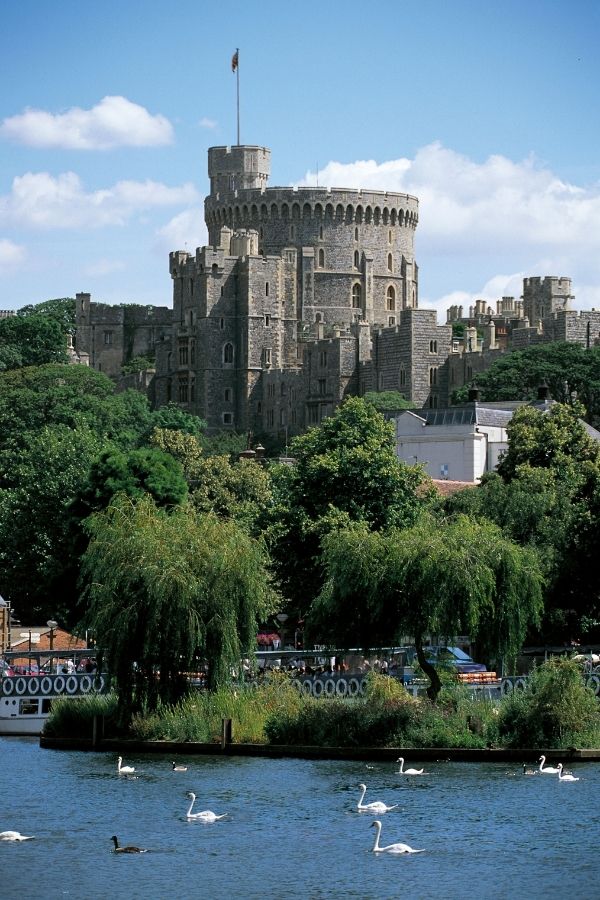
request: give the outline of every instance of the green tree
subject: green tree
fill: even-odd
[[[273,500],[265,517],[265,525],[270,549],[284,594],[293,600],[296,610],[303,611],[321,590],[322,573],[319,562],[321,538],[332,529],[355,522],[364,522],[373,530],[410,526],[429,502],[434,493],[428,489],[429,480],[420,467],[408,466],[396,458],[393,425],[361,398],[350,397],[338,408],[333,416],[292,441],[289,452],[297,462],[292,466],[276,466],[272,468]]]
[[[131,498],[140,498],[147,492],[159,507],[168,507],[182,503],[187,496],[187,487],[181,464],[170,455],[156,448],[141,448],[125,452],[117,450],[104,450],[91,465],[87,483],[80,495],[80,508],[86,514],[106,507],[117,493],[122,493]]]
[[[67,362],[65,335],[60,325],[54,318],[42,315],[32,315],[27,317],[13,316],[0,319],[0,372],[19,367],[36,366],[54,362],[63,363]]]
[[[407,400],[403,395],[396,391],[382,391],[378,392],[373,391],[364,393],[364,400],[374,406],[380,413],[391,412],[398,410],[410,409],[415,408],[415,404]]]
[[[95,514],[85,523],[91,539],[83,558],[82,571],[89,608],[86,620],[100,646],[105,648],[111,673],[116,677],[121,715],[125,720],[135,711],[156,708],[159,701],[174,702],[186,688],[181,674],[197,667],[199,657],[208,661],[209,685],[214,689],[229,679],[231,670],[255,645],[257,621],[275,608],[263,548],[230,520],[224,521],[212,515],[198,516],[188,507],[177,507],[169,514],[159,509],[147,495],[136,503],[121,495],[103,512]]]
[[[309,614],[314,628],[341,646],[383,646],[392,644],[406,634],[413,635],[420,665],[430,680],[429,697],[435,700],[442,686],[438,672],[427,660],[423,648],[427,635],[436,634],[451,637],[459,633],[467,633],[478,640],[485,652],[508,658],[514,657],[522,645],[528,626],[538,623],[542,607],[542,576],[535,551],[521,548],[505,538],[500,529],[491,523],[478,523],[460,515],[455,521],[440,522],[425,517],[413,527],[384,533],[369,532],[364,526],[329,533],[322,541],[326,583]]]
[[[148,429],[148,438],[155,428],[172,430],[191,435],[199,439],[206,428],[206,422],[198,416],[188,413],[176,404],[171,402],[154,411],[151,416]]]
[[[17,316],[23,317],[43,315],[53,319],[59,324],[63,333],[73,333],[75,330],[76,308],[76,302],[74,298],[55,298],[36,304],[30,304],[18,309]]]

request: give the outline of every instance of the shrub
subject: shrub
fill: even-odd
[[[114,693],[108,694],[91,694],[78,698],[60,698],[53,700],[50,714],[44,726],[44,734],[48,736],[66,738],[92,738],[93,720],[95,716],[103,717],[102,732],[105,736],[116,734],[117,699]]]
[[[598,703],[592,691],[584,685],[578,665],[570,659],[557,657],[547,661],[532,673],[527,691],[510,694],[502,704],[499,717],[499,733],[509,747],[521,747],[566,748],[572,746],[600,746],[600,711]]]

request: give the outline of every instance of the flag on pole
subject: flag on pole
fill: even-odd
[[[236,49],[236,50],[232,57],[231,64],[232,72],[235,72],[237,70],[239,61],[239,50]]]

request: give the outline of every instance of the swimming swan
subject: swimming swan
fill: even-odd
[[[115,847],[114,852],[117,853],[142,853],[149,852],[145,849],[139,848],[135,846],[128,846],[120,847],[119,845],[117,836],[113,835],[111,839],[114,843]]]
[[[539,771],[544,774],[556,774],[559,772],[559,768],[550,766],[544,766],[545,761],[546,757],[542,755],[539,760],[540,765],[539,766]]]
[[[357,805],[357,809],[360,811],[367,811],[373,813],[384,813],[397,807],[397,805],[391,806],[386,806],[383,802],[377,801],[366,804],[362,804],[367,789],[365,784],[360,784],[359,788],[363,791]]]
[[[412,849],[409,845],[402,843],[396,843],[382,847],[379,845],[379,841],[382,827],[382,823],[378,820],[372,822],[371,827],[376,827],[377,830],[374,845],[372,849],[373,852],[378,853],[382,852],[399,855],[402,854],[411,854],[425,852],[425,849]]]
[[[122,766],[122,757],[118,757],[118,774],[131,774],[135,772],[135,768],[130,766]]]
[[[0,833],[0,841],[10,841],[14,842],[19,841],[24,841],[34,839],[34,836],[26,836],[16,831],[5,831]]]
[[[408,775],[419,775],[424,773],[424,769],[417,770],[413,768],[404,769],[404,758],[401,757],[396,761],[400,763],[400,768],[397,774]]]
[[[187,766],[176,765],[175,761],[173,761],[172,764],[172,770],[178,772],[187,772]]]
[[[567,781],[572,782],[577,781],[580,779],[570,774],[562,774],[563,765],[559,762],[558,769],[558,775],[560,781]]]
[[[192,820],[201,821],[207,823],[212,823],[227,816],[227,814],[217,815],[214,812],[207,810],[197,813],[192,813],[192,809],[196,799],[196,795],[192,792],[189,792],[185,795],[192,800],[186,815],[188,820]]]

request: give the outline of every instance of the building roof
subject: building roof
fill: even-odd
[[[432,479],[434,485],[439,493],[443,496],[449,496],[461,490],[468,488],[473,488],[477,487],[477,484],[472,482]]]

